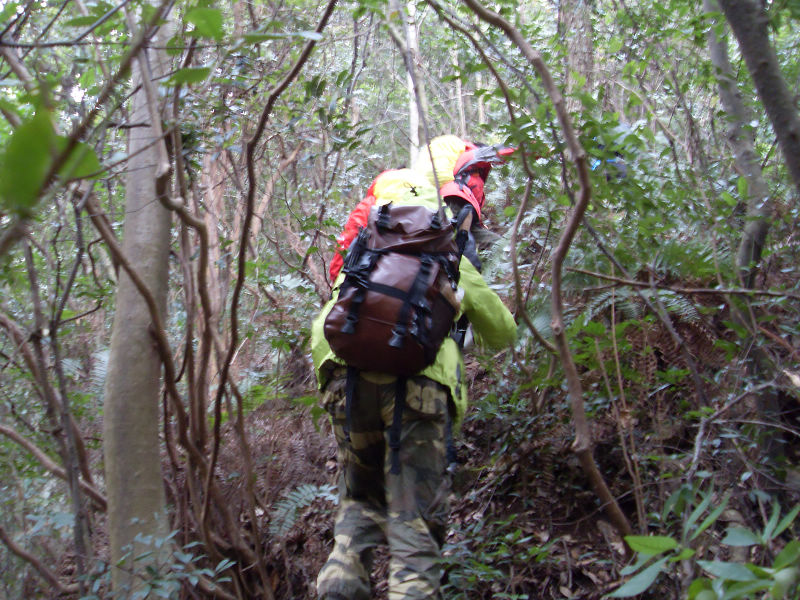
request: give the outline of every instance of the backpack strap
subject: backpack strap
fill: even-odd
[[[395,327],[389,345],[394,348],[402,348],[407,330],[406,322],[408,318],[408,314],[412,305],[417,308],[424,311],[429,308],[424,298],[424,294],[434,261],[432,257],[428,255],[422,255],[421,260],[420,267],[400,309]]]
[[[345,425],[344,430],[346,442],[350,442],[350,432],[352,431],[353,417],[353,404],[355,396],[358,379],[358,369],[348,365],[346,375],[345,398]]]
[[[453,435],[453,421],[448,405],[445,409],[446,411],[445,434],[447,468],[448,472],[455,472],[457,465],[457,455]]]
[[[407,378],[402,376],[397,376],[395,383],[395,399],[392,423],[389,432],[389,445],[391,452],[391,474],[396,475],[400,473],[400,447],[402,428],[402,419],[405,406],[405,400],[407,388]]]

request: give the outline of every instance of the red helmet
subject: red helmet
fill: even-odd
[[[481,209],[485,201],[484,185],[493,165],[502,163],[516,149],[499,145],[489,146],[479,146],[467,142],[467,149],[458,156],[453,172],[454,180],[443,185],[440,190],[442,198],[457,197],[473,206],[479,219],[481,219]]]

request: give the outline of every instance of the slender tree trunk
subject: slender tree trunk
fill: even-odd
[[[568,0],[561,3],[562,8],[561,15],[563,22],[565,44],[567,49],[566,68],[567,109],[571,112],[578,111],[581,105],[579,99],[572,95],[581,88],[588,91],[592,89],[594,68],[593,30],[591,19],[591,0]],[[585,79],[585,83],[579,80],[581,76]]]
[[[460,78],[456,78],[455,83],[455,89],[459,123],[459,134],[462,139],[467,139],[468,135],[466,123],[466,117],[462,82]],[[454,72],[458,72],[459,68],[459,64],[458,51],[454,48],[451,54],[451,60],[454,68]]]
[[[771,122],[783,154],[786,165],[797,191],[800,192],[800,117],[791,92],[781,72],[776,52],[769,39],[768,26],[768,17],[762,5],[754,0],[720,0],[720,5],[738,41],[740,49],[756,87],[757,91]]]
[[[105,392],[103,433],[111,557],[113,564],[124,561],[121,569],[113,570],[113,585],[118,592],[139,581],[131,577],[132,571],[140,572],[160,559],[157,554],[132,562],[135,558],[153,549],[142,543],[133,541],[137,535],[161,538],[167,536],[166,503],[160,466],[159,407],[161,364],[151,333],[152,319],[145,302],[125,271],[120,271]],[[130,114],[130,121],[149,125],[130,129],[123,250],[149,289],[162,315],[166,312],[171,213],[160,204],[157,197],[167,193],[168,176],[156,177],[164,151],[163,142],[158,139],[160,124],[154,123],[143,81],[142,65],[147,63],[144,58],[134,64],[132,86],[134,90]],[[162,54],[150,50],[151,78],[157,78],[167,70]],[[167,36],[161,35],[154,45],[163,47]]]
[[[727,138],[733,152],[737,170],[746,178],[748,185],[747,217],[736,258],[736,264],[744,285],[751,288],[756,272],[755,266],[759,261],[769,227],[769,218],[772,213],[768,187],[764,179],[759,159],[755,151],[754,138],[747,128],[753,118],[750,111],[743,101],[735,79],[734,71],[729,59],[726,32],[717,35],[717,28],[712,24],[707,34],[711,60],[716,70],[720,98],[728,119]],[[704,0],[703,5],[705,12],[711,13],[719,12],[719,0]]]
[[[410,142],[409,165],[413,164],[417,158],[421,143],[424,138],[424,133],[418,104],[414,89],[414,79],[417,83],[421,100],[425,98],[424,88],[418,67],[420,59],[416,19],[416,6],[414,0],[407,2],[407,23],[406,27],[407,35],[408,51],[414,73],[413,75],[408,69],[406,76],[409,95],[409,134]]]

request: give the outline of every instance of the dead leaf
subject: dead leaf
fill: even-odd
[[[794,386],[800,389],[800,373],[792,372],[784,368],[783,372],[789,379]]]

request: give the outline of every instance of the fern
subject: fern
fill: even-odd
[[[109,357],[110,353],[108,349],[101,349],[94,353],[92,357],[92,365],[89,377],[89,381],[92,394],[101,402],[103,398],[105,381],[107,376]]]
[[[625,289],[617,289],[615,290],[606,290],[600,294],[590,302],[583,312],[586,321],[593,320],[597,315],[602,313],[609,309],[613,303],[616,311],[620,314],[623,320],[634,320],[641,319],[643,315],[643,306],[638,296],[633,290]]]
[[[691,278],[697,278],[703,280],[712,279],[716,274],[717,262],[724,273],[730,268],[732,253],[730,248],[722,242],[717,245],[715,258],[715,250],[710,241],[701,239],[675,239],[667,241],[661,246],[653,264],[654,268],[661,273],[667,273],[682,279]]]
[[[271,535],[275,537],[282,537],[286,535],[296,522],[298,512],[312,503],[315,499],[320,498],[337,503],[338,498],[335,492],[336,488],[332,485],[319,486],[310,484],[302,484],[295,489],[285,493],[283,498],[276,503],[271,512],[269,530]]]
[[[640,320],[644,314],[644,304],[634,290],[626,289],[617,289],[602,292],[587,305],[582,312],[584,322],[588,322],[610,309],[612,302],[622,320]],[[695,324],[702,322],[702,317],[694,304],[684,296],[668,290],[659,290],[656,295],[667,311],[681,322]],[[655,303],[655,296],[652,289],[643,289],[638,292],[644,297]]]
[[[688,299],[681,295],[671,291],[659,290],[658,297],[667,311],[678,318],[681,322],[695,324],[702,322],[702,317],[694,304]],[[642,290],[642,295],[655,301],[653,290]]]

